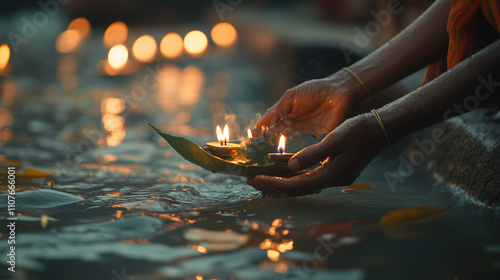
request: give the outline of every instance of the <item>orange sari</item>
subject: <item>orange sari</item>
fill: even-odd
[[[500,0],[453,0],[447,24],[447,31],[449,35],[449,43],[447,56],[442,58],[428,66],[421,84],[422,85],[432,80],[453,67],[462,61],[480,50],[500,37]]]

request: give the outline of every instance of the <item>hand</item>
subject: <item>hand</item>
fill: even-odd
[[[347,120],[330,133],[319,143],[306,148],[302,150],[289,160],[288,167],[295,172],[315,165],[322,162],[321,166],[296,176],[289,178],[267,176],[261,175],[248,179],[247,183],[266,194],[297,196],[315,193],[326,187],[339,186],[344,186],[352,184],[362,171],[380,151],[384,149],[387,144],[378,123],[373,115],[368,113]]]
[[[331,131],[344,121],[349,113],[359,102],[365,98],[367,94],[358,82],[345,71],[340,71],[329,77],[321,79],[307,81],[287,91],[275,105],[268,109],[264,116],[257,122],[256,127],[252,132],[255,135],[283,133],[313,133],[318,135],[327,133]]]

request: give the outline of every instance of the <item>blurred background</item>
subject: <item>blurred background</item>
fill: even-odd
[[[31,119],[22,122],[37,131],[55,124],[75,123],[70,118],[77,108],[97,118],[100,113],[109,117],[101,119],[105,129],[135,116],[161,114],[161,122],[174,122],[172,129],[177,130],[189,124],[199,128],[210,128],[228,113],[244,112],[242,121],[247,123],[277,100],[285,90],[309,79],[324,77],[352,63],[392,37],[413,20],[429,5],[431,1],[396,1],[397,11],[384,16],[393,1],[344,0],[303,2],[299,1],[182,1],[61,1],[49,1],[8,2],[0,13],[1,58],[2,118],[0,143],[5,144],[15,133],[13,115],[9,111],[14,100],[24,103],[21,109],[33,114],[29,106],[34,106],[49,120]],[[115,131],[115,143],[127,133]],[[66,109],[61,109],[61,98],[66,99]],[[416,84],[417,78],[408,84],[408,89]],[[30,100],[40,99],[34,105],[30,105]],[[117,118],[126,111],[127,118]],[[193,133],[187,129],[180,134]],[[112,106],[114,114],[107,114]]]

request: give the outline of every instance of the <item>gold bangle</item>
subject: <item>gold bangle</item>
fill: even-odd
[[[376,109],[372,109],[370,112],[374,115],[382,130],[387,142],[389,150],[391,147],[391,143],[386,130],[384,126],[381,118],[379,114]]]
[[[370,90],[363,80],[353,72],[353,71],[346,67],[343,67],[342,70],[344,70],[353,76],[365,90],[368,94],[368,98],[365,100],[371,100],[371,98],[372,94]]]

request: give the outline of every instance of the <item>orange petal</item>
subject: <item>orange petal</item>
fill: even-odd
[[[52,176],[52,174],[33,168],[29,168],[19,173],[16,175],[20,177],[41,178],[44,177],[48,177]]]
[[[388,212],[385,216],[382,217],[379,223],[381,225],[391,224],[396,223],[428,217],[444,211],[450,208],[450,205],[446,208],[442,208],[433,206],[423,206],[419,207],[415,207],[402,209]]]
[[[353,184],[348,187],[348,188],[361,189],[368,189],[370,188],[370,184],[368,183],[361,183],[359,184]]]

